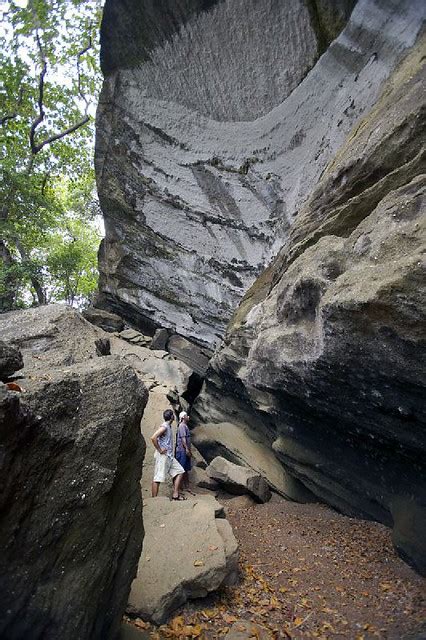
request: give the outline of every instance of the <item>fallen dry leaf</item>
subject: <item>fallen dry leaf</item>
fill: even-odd
[[[201,560],[195,560],[197,561],[193,561],[195,562],[193,563],[195,567],[199,567],[204,566],[204,562]]]
[[[13,382],[7,382],[6,385],[7,389],[11,391],[22,392],[23,392],[23,389],[17,384]]]
[[[216,617],[217,613],[215,610],[207,609],[201,611],[201,615],[208,619],[215,617]]]
[[[226,624],[231,624],[237,621],[237,619],[235,616],[224,613],[223,616],[222,616]]]
[[[148,622],[146,622],[138,618],[132,622],[137,627],[146,630],[150,628],[151,626],[152,625]]]

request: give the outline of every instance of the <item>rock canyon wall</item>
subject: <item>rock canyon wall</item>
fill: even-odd
[[[97,306],[116,312],[142,330],[166,327],[210,349],[221,344],[212,361],[204,389],[197,402],[194,438],[207,459],[220,454],[269,474],[270,486],[296,500],[321,499],[348,514],[373,518],[394,526],[395,544],[418,569],[426,571],[423,531],[426,518],[424,370],[424,340],[420,332],[424,302],[421,267],[424,248],[424,153],[424,3],[419,0],[298,1],[250,0],[182,0],[166,1],[107,0],[102,28],[102,61],[105,78],[97,118],[96,171],[107,235],[100,250],[101,281]]]
[[[325,167],[344,142],[354,123],[373,106],[382,84],[406,50],[414,44],[421,25],[418,14],[422,2],[363,0],[356,4],[351,0],[333,2],[256,0],[199,1],[189,0],[153,2],[107,0],[102,28],[102,60],[105,79],[98,111],[96,161],[99,194],[107,233],[100,254],[101,285],[98,305],[117,312],[143,330],[163,325],[212,348],[217,345],[239,300],[284,242],[290,228]]]
[[[425,105],[424,101],[425,47],[422,39],[389,81],[374,108],[356,128],[327,170],[289,233],[288,240],[272,264],[249,290],[231,321],[224,344],[213,357],[207,383],[197,403],[199,425],[194,435],[206,457],[217,449],[217,431],[230,421],[244,433],[271,447],[288,472],[321,499],[350,515],[373,518],[394,526],[395,545],[421,570],[426,571],[426,552],[423,533],[426,524],[425,341],[425,182],[424,168]],[[250,465],[250,455],[238,457]]]

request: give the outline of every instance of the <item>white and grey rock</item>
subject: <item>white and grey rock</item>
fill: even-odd
[[[167,3],[168,12],[142,1],[109,0],[106,4],[101,39],[105,79],[97,116],[96,167],[100,200],[105,218],[106,236],[100,253],[101,303],[141,327],[165,327],[210,346],[217,345],[240,298],[283,243],[294,220],[331,158],[337,153],[352,127],[374,104],[382,83],[416,40],[425,6],[420,0],[402,0],[396,4],[378,0],[359,0],[349,19],[354,2],[336,2],[334,18],[328,14],[329,3],[277,2],[270,0],[229,0],[211,3],[203,12],[201,2]],[[313,20],[307,8],[315,4],[318,20]],[[341,34],[325,49],[348,21]]]
[[[424,89],[426,40],[423,36],[386,84],[374,108],[352,132],[342,150],[328,166],[323,177],[289,233],[289,237],[276,259],[247,293],[228,328],[226,341],[211,360],[205,387],[196,403],[199,426],[195,426],[194,439],[207,459],[222,453],[223,421],[233,421],[233,441],[237,443],[255,437],[269,447],[286,470],[319,498],[348,515],[373,518],[394,528],[394,542],[402,557],[426,574],[426,546],[422,530],[425,520],[426,471],[425,348],[424,335],[426,300],[424,269],[426,183],[424,170],[425,100]]]

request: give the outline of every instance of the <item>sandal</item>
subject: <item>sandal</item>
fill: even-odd
[[[175,501],[184,501],[188,499],[185,496],[181,495],[180,495],[176,497],[172,497],[172,500]]]

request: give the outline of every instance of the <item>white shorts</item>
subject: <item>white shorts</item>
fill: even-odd
[[[176,476],[184,473],[184,469],[180,464],[174,457],[170,457],[165,454],[161,454],[156,450],[154,454],[155,466],[153,482],[165,482],[167,475],[169,475],[172,479]]]

